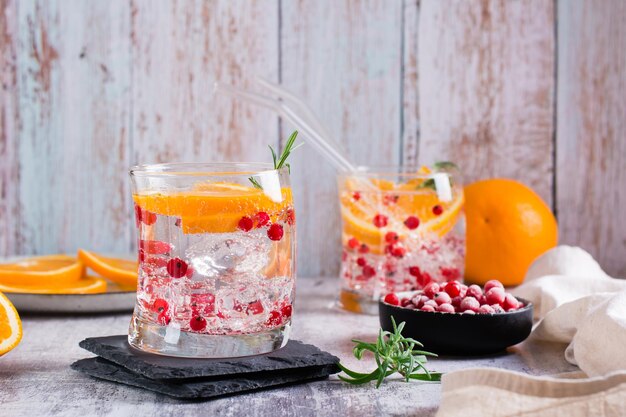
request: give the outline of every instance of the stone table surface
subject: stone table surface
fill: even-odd
[[[439,384],[414,382],[406,383],[398,379],[387,381],[378,390],[372,385],[352,386],[341,381],[334,376],[327,380],[201,402],[185,402],[147,391],[118,384],[94,379],[71,370],[70,363],[93,355],[77,345],[83,338],[127,333],[129,314],[68,316],[23,316],[24,338],[17,348],[0,359],[0,416],[61,416],[65,417],[104,416],[241,416],[277,416],[281,415],[306,416],[334,415],[349,416],[434,416],[440,400],[441,388]],[[375,339],[378,327],[378,317],[351,314],[332,308],[338,282],[331,278],[299,278],[292,338],[313,344],[339,357],[351,367],[363,370],[372,369],[372,361],[356,361],[352,356],[352,338],[368,340]],[[502,354],[475,358],[440,358],[430,361],[428,369],[445,372],[472,367],[496,367],[537,375],[554,374],[576,370],[563,359],[564,345],[525,342]]]

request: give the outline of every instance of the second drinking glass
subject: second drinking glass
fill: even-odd
[[[384,294],[423,288],[431,281],[440,282],[463,279],[465,248],[465,219],[463,209],[463,187],[458,169],[451,163],[438,163],[432,168],[423,167],[410,173],[399,167],[390,167],[377,170],[368,169],[358,173],[342,175],[338,177],[340,205],[343,227],[342,235],[341,290],[339,300],[340,306],[350,311],[374,314],[378,312],[377,300]]]

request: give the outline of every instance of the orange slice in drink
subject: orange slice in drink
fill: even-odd
[[[421,235],[435,234],[442,237],[453,228],[463,207],[463,193],[461,188],[453,188],[453,200],[448,202],[442,202],[437,196],[436,192],[428,189],[416,192],[416,183],[406,183],[390,189],[387,184],[382,192],[372,191],[361,192],[359,199],[354,199],[352,192],[344,193],[341,198],[341,211],[343,223],[344,240],[354,236],[360,243],[366,244],[373,253],[382,253],[384,245],[384,237],[387,231],[393,230],[403,239],[409,232]],[[410,215],[419,219],[419,225],[415,230],[411,231],[405,227],[403,223]],[[389,227],[376,227],[374,218],[378,215],[384,216]]]
[[[53,284],[57,285],[70,284],[79,280],[83,277],[84,268],[83,264],[73,257],[65,255],[51,255],[28,258],[16,262],[5,264],[0,264],[0,284],[13,286],[15,285],[19,286],[48,285]]]
[[[134,261],[123,259],[105,257],[85,250],[79,249],[78,254],[78,258],[88,267],[98,274],[112,281],[122,285],[136,287],[138,274],[138,264]]]
[[[106,292],[107,288],[107,284],[105,278],[95,277],[87,277],[72,283],[62,284],[36,285],[32,286],[6,285],[0,284],[0,291],[7,293],[19,293],[42,294],[89,294]]]
[[[10,301],[4,294],[0,293],[0,356],[6,353],[16,347],[22,338],[22,330],[21,321],[16,309]]]
[[[207,183],[198,183],[191,191],[168,194],[137,194],[133,196],[135,203],[143,209],[156,214],[179,217],[184,234],[201,233],[224,233],[238,231],[238,224],[242,217],[247,216],[251,217],[262,211],[267,213],[275,220],[277,216],[282,210],[291,205],[293,200],[290,188],[276,189],[279,198],[272,198],[262,190],[237,184],[227,183]]]

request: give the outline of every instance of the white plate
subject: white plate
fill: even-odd
[[[123,291],[114,283],[107,281],[107,291],[103,293],[87,294],[43,294],[21,293],[4,293],[11,301],[19,313],[24,312],[33,312],[40,313],[44,312],[63,313],[100,313],[129,312],[133,310],[136,298],[136,291]],[[32,256],[21,256],[19,257],[0,258],[0,263],[11,262],[15,262]],[[105,256],[113,256],[130,259],[130,256],[110,255]]]
[[[109,292],[93,294],[40,294],[18,293],[5,293],[19,312],[44,312],[67,313],[94,313],[117,312],[130,312],[134,307],[136,296],[136,291],[124,292]]]

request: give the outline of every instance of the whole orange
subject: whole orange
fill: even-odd
[[[548,206],[533,190],[521,183],[510,179],[489,179],[476,182],[465,187],[465,209],[467,224],[467,245],[465,279],[468,283],[483,284],[490,279],[498,279],[507,287],[521,284],[529,266],[539,255],[556,245],[558,240],[558,229],[556,219]]]

